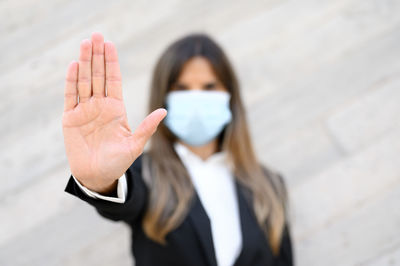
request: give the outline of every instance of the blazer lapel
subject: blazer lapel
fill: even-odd
[[[216,256],[215,253],[212,236],[211,226],[209,218],[196,192],[195,193],[193,201],[193,205],[188,215],[194,227],[196,233],[203,249],[205,253],[205,256],[209,265],[213,266],[217,266]]]
[[[267,247],[268,245],[258,224],[251,205],[248,204],[251,202],[251,195],[235,178],[235,185],[240,218],[242,241],[242,249],[235,261],[234,266],[247,266],[252,264],[253,260],[260,248],[260,244]],[[200,200],[196,191],[195,191],[191,210],[189,212],[188,217],[194,228],[198,238],[199,239],[207,260],[208,265],[217,266],[217,262],[213,242],[210,220]]]

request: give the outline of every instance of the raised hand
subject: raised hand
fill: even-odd
[[[145,118],[132,134],[128,123],[122,95],[122,82],[116,48],[111,42],[104,42],[103,36],[99,33],[93,33],[91,40],[82,41],[80,48],[79,62],[74,61],[69,65],[66,77],[64,110],[62,123],[66,152],[72,174],[86,187],[100,193],[107,193],[115,188],[117,181],[143,151],[145,144],[156,130],[158,125],[166,115],[166,110],[161,108],[154,111]]]

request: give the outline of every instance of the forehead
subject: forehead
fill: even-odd
[[[213,81],[217,79],[211,64],[207,59],[203,57],[198,56],[192,58],[185,63],[179,76],[178,79],[179,82],[189,83],[190,82],[202,82]]]

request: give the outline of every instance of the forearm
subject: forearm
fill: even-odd
[[[101,200],[94,195],[89,195],[90,191],[84,188],[82,189],[74,179],[71,175],[65,190],[65,192],[69,193],[85,201],[96,208],[97,212],[104,217],[116,221],[122,220],[132,224],[143,211],[146,205],[148,191],[141,174],[141,170],[136,168],[141,167],[140,156],[129,169],[125,173],[127,183],[126,186],[126,195],[125,199],[121,200],[118,198],[101,195],[100,196],[107,199],[105,200]],[[122,186],[118,186],[117,191],[119,195],[123,191]]]

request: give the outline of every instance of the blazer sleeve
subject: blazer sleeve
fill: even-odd
[[[72,176],[70,178],[65,189],[65,192],[69,193],[92,205],[101,216],[114,221],[123,221],[132,224],[136,222],[139,217],[143,214],[147,204],[148,189],[144,181],[142,175],[142,154],[135,161],[128,169],[125,174],[127,183],[127,193],[125,203],[119,203],[93,198],[89,196],[81,190],[74,180]]]

